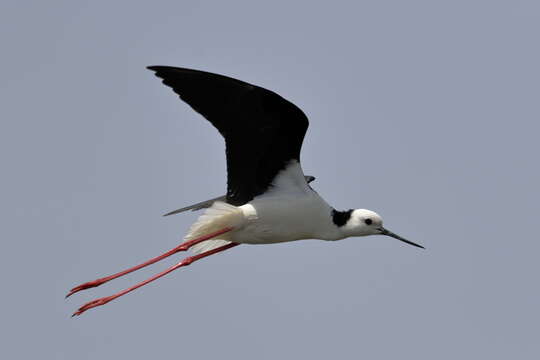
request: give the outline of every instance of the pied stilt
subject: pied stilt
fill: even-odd
[[[82,284],[72,289],[66,297],[85,289],[92,288],[156,262],[180,251],[191,250],[195,254],[164,271],[119,293],[92,301],[79,308],[73,315],[79,315],[88,309],[102,305],[194,261],[241,244],[268,244],[305,239],[338,240],[350,237],[373,235],[386,235],[418,247],[422,246],[405,239],[383,227],[382,218],[375,212],[363,209],[340,211],[334,209],[307,184],[315,178],[304,175],[300,163],[300,152],[304,136],[308,127],[308,119],[298,107],[273,92],[248,83],[224,76],[196,70],[163,66],[150,66],[149,69],[196,111],[212,123],[225,139],[227,164],[227,195],[172,211],[169,215],[192,209],[208,208],[192,226],[182,244],[159,256],[139,265],[113,275]]]

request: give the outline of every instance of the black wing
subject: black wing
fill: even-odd
[[[238,206],[246,203],[267,190],[275,176],[292,160],[299,161],[301,147],[309,122],[304,113],[295,105],[273,92],[235,79],[202,71],[164,66],[151,66],[147,68],[154,71],[158,77],[196,111],[202,115],[214,125],[225,139],[227,160],[228,182],[226,199],[228,203]]]

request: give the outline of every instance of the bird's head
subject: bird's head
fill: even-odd
[[[364,209],[355,209],[350,214],[350,216],[346,223],[342,226],[342,230],[347,237],[374,235],[384,235],[392,237],[409,244],[418,247],[423,248],[425,247],[405,239],[402,237],[390,231],[383,227],[383,221],[380,215],[372,211]]]

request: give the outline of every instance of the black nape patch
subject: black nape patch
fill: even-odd
[[[345,225],[350,218],[353,211],[353,209],[352,209],[345,211],[338,211],[334,209],[333,209],[331,214],[332,216],[332,220],[335,225],[339,227]]]

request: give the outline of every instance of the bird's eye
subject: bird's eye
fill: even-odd
[[[371,220],[373,219],[367,218],[369,219],[365,219],[364,221],[366,225],[371,225],[373,221]]]

